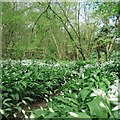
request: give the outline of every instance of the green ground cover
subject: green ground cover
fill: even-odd
[[[114,118],[118,119],[119,103],[119,78],[120,64],[116,61],[111,61],[103,63],[100,65],[90,62],[82,62],[78,61],[68,62],[51,62],[43,61],[45,62],[31,61],[16,62],[11,60],[9,61],[4,61],[2,65],[2,87],[1,85],[2,91],[2,108],[0,111],[2,114],[3,118],[16,118],[16,117],[24,119],[25,118],[42,118],[40,119],[47,118]],[[49,107],[45,108],[41,107],[36,109],[31,108],[31,104],[37,100],[45,99],[48,106]],[[25,106],[29,108],[28,110],[24,110]]]

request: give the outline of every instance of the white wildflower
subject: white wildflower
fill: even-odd
[[[98,96],[94,93],[90,93],[92,94],[89,96],[93,97]]]
[[[15,113],[13,115],[15,119],[17,117]]]
[[[57,63],[54,65],[55,67],[60,66],[60,65],[61,64]]]
[[[81,109],[82,112],[85,112],[85,110]]]
[[[71,74],[71,77],[73,77],[73,74]]]
[[[90,65],[88,64],[84,66],[86,69],[90,67]]]
[[[84,79],[84,72],[82,75],[82,79]]]
[[[102,103],[104,102],[100,102],[99,105],[104,108],[106,108],[104,104]]]
[[[79,96],[75,95],[76,98]]]
[[[120,110],[120,103],[117,103],[119,104],[115,106],[112,110],[113,111],[115,111]]]
[[[49,108],[49,111],[53,113],[54,113],[54,110],[51,108]]]
[[[118,98],[109,98],[109,101],[116,102],[118,102]]]
[[[106,93],[100,89],[95,89],[97,90],[93,89],[93,94],[92,92],[91,96],[103,96],[101,97],[106,98]]]
[[[22,112],[25,116],[25,110],[22,110]]]
[[[40,105],[40,109],[43,110],[43,107],[41,106]]]
[[[65,94],[62,92],[59,94],[63,96]]]
[[[76,71],[72,71],[73,74],[78,74],[78,72]]]
[[[28,117],[29,116],[25,115],[25,119],[28,119]]]
[[[81,89],[82,88],[79,88],[79,92]]]
[[[72,93],[71,89],[70,91],[69,89],[69,93]]]
[[[3,114],[4,114],[4,110],[0,109],[0,113]]]
[[[114,85],[111,85],[109,88],[113,89],[111,90],[114,91],[118,90],[118,86]]]
[[[71,116],[75,117],[79,117],[78,114],[77,114],[73,112],[68,112]]]
[[[109,88],[111,89],[108,91],[108,100],[113,103],[113,104],[118,105],[118,100],[119,102],[118,96],[119,98],[119,91],[120,91],[118,86],[120,85],[119,82],[119,80],[115,80],[113,86],[112,84]],[[114,109],[112,110],[117,109],[117,105],[116,108],[112,108]]]
[[[77,82],[76,84],[79,85],[81,83]]]
[[[45,101],[48,103],[49,102],[47,98],[45,98]]]
[[[50,95],[52,95],[53,94],[50,90]]]
[[[23,102],[26,106],[27,105],[26,101],[22,100],[22,104]]]
[[[30,118],[35,118],[35,115],[32,113],[31,112]]]

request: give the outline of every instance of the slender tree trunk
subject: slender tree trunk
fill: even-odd
[[[63,50],[64,54],[64,57],[66,60],[68,52],[67,45],[67,34],[65,29],[64,31],[64,42],[63,40],[64,44],[64,52]],[[70,10],[67,11],[66,7],[67,3],[64,3],[64,7],[65,15],[68,16],[68,11]],[[68,30],[67,25],[68,27],[67,23],[67,20],[65,19],[66,30],[67,28]]]
[[[80,44],[78,47],[78,45],[75,41],[73,37],[69,31],[69,29],[67,29],[67,27],[62,18],[63,17],[60,17],[50,6],[50,9],[61,21],[64,27],[70,38],[71,42],[73,42],[73,43],[79,51],[79,52],[81,55],[84,61],[86,60],[82,49]],[[59,5],[63,12],[67,20],[67,21],[75,33],[77,37],[78,38],[79,38],[78,34],[75,30],[73,26],[66,15],[65,14],[63,8]]]
[[[77,1],[74,3],[74,19],[75,19],[75,29],[77,31],[77,29],[78,27],[77,27]],[[75,59],[78,59],[79,58],[79,52],[77,48],[76,47],[74,51],[75,52]],[[78,34],[79,35],[79,34]],[[80,37],[80,36],[79,36]]]
[[[55,38],[53,34],[52,36],[57,49],[57,53],[60,60],[61,58],[61,54],[59,48],[59,47]]]

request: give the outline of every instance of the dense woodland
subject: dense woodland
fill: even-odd
[[[33,2],[29,3],[25,2],[1,2],[2,10],[1,12],[2,18],[2,84],[0,87],[2,90],[2,107],[0,111],[4,119],[8,119],[19,118],[23,119],[28,118],[64,118],[90,118],[88,119],[97,118],[110,118],[117,119],[120,115],[118,112],[120,107],[118,89],[120,74],[120,64],[119,62],[120,56],[119,52],[120,48],[120,2],[78,2],[80,1],[72,2]]]
[[[20,59],[20,58],[25,59],[33,58],[44,59],[50,59],[73,60],[80,59],[87,60],[92,58],[94,54],[97,44],[95,43],[99,42],[101,47],[102,43],[105,45],[113,41],[111,40],[119,37],[118,29],[119,29],[119,3],[109,3],[111,2],[105,3],[77,3],[78,2],[73,3],[69,2],[57,3],[52,2],[48,3],[32,2],[34,3],[2,3],[2,15],[3,35],[2,33],[3,43],[2,48],[3,54],[3,58]]]

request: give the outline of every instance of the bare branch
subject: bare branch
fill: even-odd
[[[79,40],[80,41],[80,37],[75,29],[66,15],[64,10],[58,1],[57,3],[63,12],[65,17],[66,17],[67,20],[74,32]],[[81,46],[80,42],[79,44]]]
[[[71,40],[74,44],[75,46],[79,51],[83,58],[83,60],[85,60],[85,56],[84,55],[81,47],[77,47],[79,46],[76,44],[74,39],[71,34],[67,28],[67,27],[62,18],[62,17],[59,16],[51,7],[51,5],[49,8],[61,21],[64,26],[64,27],[68,34]]]
[[[50,1],[46,9],[39,15],[34,24],[32,28],[32,34],[37,23],[43,14],[46,13],[50,6]]]

